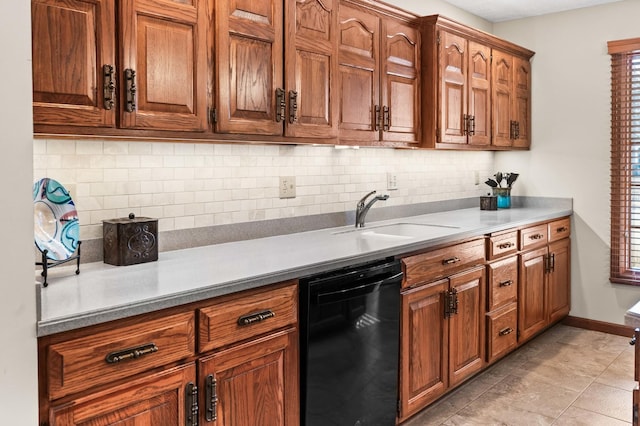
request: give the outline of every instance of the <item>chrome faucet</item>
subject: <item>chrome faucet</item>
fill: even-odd
[[[369,197],[377,192],[374,190],[363,197],[358,203],[356,209],[355,228],[364,227],[365,223],[365,217],[369,210],[376,201],[381,200],[387,200],[389,197],[389,195],[379,195],[372,199],[366,204],[365,203],[368,197]]]

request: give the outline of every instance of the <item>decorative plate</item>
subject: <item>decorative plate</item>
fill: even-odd
[[[68,191],[56,179],[44,178],[35,183],[33,187],[34,213],[34,230],[35,244],[42,253],[47,249],[46,257],[52,260],[66,260],[73,255],[78,246],[79,236],[79,223],[75,206]]]

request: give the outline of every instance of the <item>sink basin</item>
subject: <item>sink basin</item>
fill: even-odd
[[[355,234],[360,237],[369,238],[381,238],[393,240],[401,240],[417,238],[423,238],[435,235],[440,234],[447,229],[459,229],[455,226],[413,223],[396,223],[392,224],[351,229],[342,231],[334,232],[333,235],[350,234]]]

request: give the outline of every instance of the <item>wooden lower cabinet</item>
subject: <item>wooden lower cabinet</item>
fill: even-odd
[[[245,426],[279,426],[283,425],[296,426],[299,421],[298,410],[298,359],[297,330],[289,329],[215,353],[200,360],[199,365],[201,408],[201,424]]]
[[[63,426],[88,425],[97,426],[115,425],[160,426],[195,425],[194,419],[189,421],[188,418],[193,415],[190,390],[196,381],[196,368],[194,362],[171,369],[152,374],[97,392],[78,397],[51,407],[48,418],[50,425]]]
[[[485,276],[484,267],[480,266],[459,273],[444,279],[407,289],[402,293],[400,373],[400,421],[404,420],[441,396],[450,388],[457,385],[483,368],[485,348],[484,323],[485,305]],[[457,309],[454,313],[447,306],[457,304]]]
[[[229,425],[238,426],[297,426],[299,422],[299,394],[297,310],[297,280],[219,297],[201,302],[44,337],[39,340],[40,426],[104,426],[108,425],[163,426]],[[196,346],[196,322],[199,332]]]
[[[547,327],[563,318],[569,313],[570,305],[570,239],[566,238],[540,248],[532,250],[521,255],[520,260],[520,269],[518,305],[518,335],[519,343],[526,341]]]

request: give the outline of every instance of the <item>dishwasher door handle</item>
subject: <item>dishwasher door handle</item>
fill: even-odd
[[[403,276],[403,272],[399,272],[393,276],[369,283],[336,291],[324,292],[318,292],[315,296],[315,300],[318,305],[337,302],[350,299],[367,294],[371,293],[381,287],[400,282]]]

